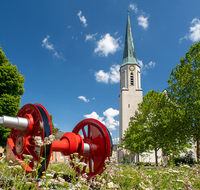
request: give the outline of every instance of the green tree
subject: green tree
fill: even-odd
[[[129,126],[126,131],[125,130],[124,136],[122,139],[122,145],[125,145],[125,149],[126,149],[130,150],[132,154],[145,152],[145,151],[149,150],[149,146],[151,138],[152,137],[148,136],[148,131],[144,125],[142,114],[138,114],[140,113],[136,111],[135,116],[130,118]]]
[[[53,135],[55,136],[56,139],[56,133],[59,132],[60,129],[55,127],[53,121],[53,116],[49,114],[51,120],[52,126]]]
[[[152,90],[147,93],[144,97],[142,103],[138,105],[138,111],[136,111],[135,116],[131,120],[129,124],[130,126],[126,132],[122,141],[127,149],[131,150],[132,153],[141,152],[139,153],[154,149],[155,153],[155,159],[157,164],[157,151],[161,148],[165,152],[169,152],[176,153],[183,149],[186,143],[186,139],[182,138],[182,133],[181,135],[182,127],[181,129],[182,123],[182,115],[185,113],[180,108],[169,99],[167,93],[164,92],[160,93],[157,91]]]
[[[171,72],[170,77],[167,83],[171,86],[168,88],[170,99],[171,99],[184,110],[185,110],[184,121],[184,133],[185,137],[190,138],[197,142],[197,155],[198,161],[200,157],[199,152],[200,125],[200,40],[199,42],[191,46],[189,50],[184,57],[180,59],[180,64],[177,65]]]
[[[20,96],[23,95],[24,90],[23,86],[25,81],[24,76],[20,74],[21,73],[17,71],[17,66],[11,64],[7,58],[6,57],[0,45],[0,115],[16,116],[20,106],[21,98]],[[10,129],[6,128],[0,126],[0,138],[1,136],[0,146],[4,146],[6,145],[6,141],[9,136],[10,132]]]

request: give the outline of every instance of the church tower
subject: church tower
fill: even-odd
[[[136,59],[135,51],[134,46],[131,28],[130,20],[129,16],[129,12],[128,10],[127,21],[125,39],[124,51],[123,58],[123,62],[120,68],[120,86],[119,107],[119,139],[121,144],[121,139],[123,136],[125,130],[129,127],[130,117],[134,116],[135,112],[138,108],[138,104],[142,102],[143,98],[143,91],[141,87],[140,67]]]

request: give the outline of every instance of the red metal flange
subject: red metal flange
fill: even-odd
[[[64,134],[61,139],[56,141],[52,143],[52,151],[61,152],[64,156],[70,155],[76,152],[81,153],[83,152],[84,146],[84,142],[82,137],[78,134],[72,133],[73,132],[68,132]]]
[[[109,158],[111,153],[112,141],[109,132],[105,126],[100,122],[98,120],[92,119],[85,119],[77,124],[75,128],[74,128],[72,132],[77,134],[79,133],[83,138],[84,143],[89,145],[90,149],[90,150],[85,152],[79,153],[79,156],[83,156],[84,157],[80,160],[88,165],[84,167],[82,172],[80,173],[86,173],[88,177],[88,179],[93,177],[98,174],[100,174],[103,172],[105,165],[104,161],[105,162],[106,158]]]
[[[11,159],[14,164],[19,163],[24,167],[25,167],[27,172],[31,172],[35,166],[34,165],[34,159],[38,164],[40,161],[40,157],[42,157],[46,159],[42,161],[41,165],[42,165],[38,171],[39,173],[39,177],[41,176],[43,171],[46,170],[50,160],[51,154],[52,149],[51,144],[43,146],[39,146],[35,144],[34,137],[40,137],[43,142],[45,137],[49,137],[52,133],[52,127],[50,118],[48,113],[44,107],[42,105],[38,104],[26,104],[26,105],[22,107],[19,111],[17,115],[18,117],[22,117],[28,119],[28,125],[27,130],[23,131],[12,129],[10,134],[10,138],[7,139],[7,157],[8,163]],[[29,164],[28,165],[24,163],[24,155],[31,155],[33,158]]]

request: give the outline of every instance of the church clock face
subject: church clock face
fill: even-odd
[[[132,71],[136,68],[134,66],[130,66],[129,69],[130,70]]]

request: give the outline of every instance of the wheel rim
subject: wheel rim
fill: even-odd
[[[83,136],[84,143],[88,143],[90,146],[90,152],[86,154],[82,153],[78,156],[83,156],[83,157],[80,161],[85,163],[88,165],[84,167],[82,172],[80,173],[86,173],[88,177],[89,178],[93,177],[98,174],[100,174],[103,172],[105,165],[104,161],[105,162],[106,158],[110,157],[111,151],[111,140],[110,135],[107,129],[102,123],[97,120],[93,119],[85,119],[76,125],[76,126],[72,132],[77,133],[78,133]]]

